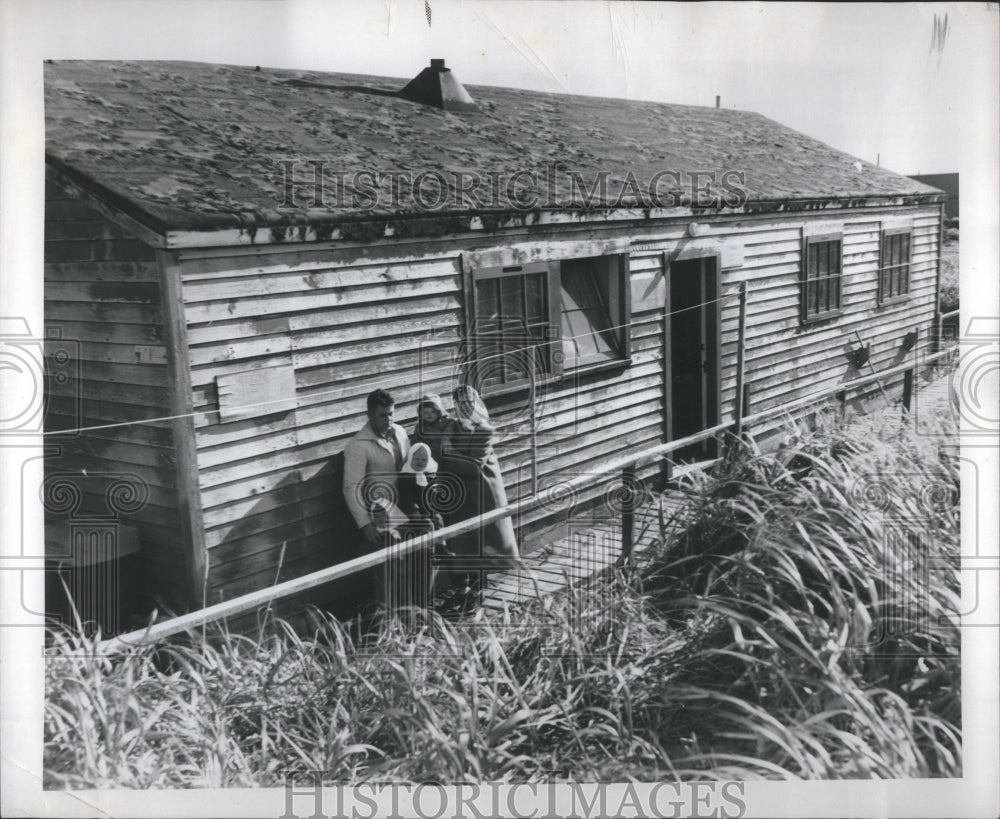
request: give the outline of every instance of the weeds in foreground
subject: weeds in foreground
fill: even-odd
[[[812,778],[953,776],[961,774],[958,609],[958,467],[931,442],[893,433],[894,441],[850,440],[835,432],[811,435],[773,455],[747,454],[694,483],[680,519],[689,522],[626,575],[614,573],[492,619],[483,613],[458,626],[428,613],[414,629],[390,620],[361,643],[330,615],[313,610],[305,629],[268,617],[253,638],[224,629],[112,658],[98,655],[94,643],[71,632],[56,634],[46,673],[45,770],[48,787],[267,786],[281,784],[288,771],[325,770],[329,781],[544,781],[557,770],[575,781],[660,780],[667,778]]]

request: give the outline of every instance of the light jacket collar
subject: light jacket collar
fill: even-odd
[[[362,430],[362,437],[368,440],[371,440],[392,451],[392,444],[390,440],[377,434],[371,426],[370,422],[366,422]],[[402,448],[402,442],[400,433],[404,430],[398,425],[394,423],[390,425],[390,431],[397,444]]]

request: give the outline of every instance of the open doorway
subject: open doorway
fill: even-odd
[[[671,262],[669,268],[670,305],[669,334],[670,350],[664,361],[669,362],[670,394],[670,440],[678,440],[719,423],[719,318],[717,257],[712,256]],[[672,460],[688,463],[716,457],[716,441],[710,438],[673,453]]]

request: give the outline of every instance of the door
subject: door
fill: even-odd
[[[670,262],[669,270],[669,353],[664,359],[669,363],[670,405],[670,440],[679,440],[719,423],[719,317],[717,256]],[[691,462],[715,457],[716,441],[711,439],[684,448],[674,453],[672,459],[678,462]]]

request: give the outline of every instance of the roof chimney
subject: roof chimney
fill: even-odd
[[[479,111],[478,106],[461,84],[454,76],[449,68],[445,68],[445,59],[432,59],[430,66],[424,69],[399,92],[400,97],[415,102],[440,108],[447,111],[462,112]]]

